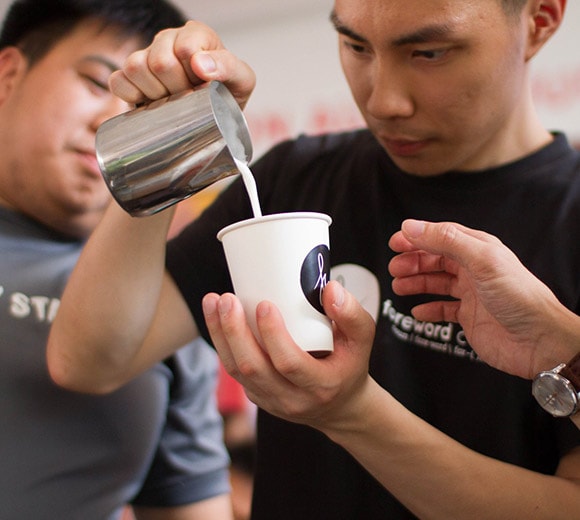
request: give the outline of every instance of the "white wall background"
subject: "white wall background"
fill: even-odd
[[[336,37],[328,19],[333,0],[175,0],[189,16],[205,22],[217,29],[227,47],[251,64],[258,76],[257,88],[246,110],[248,120],[257,156],[274,142],[301,132],[311,133],[359,126],[361,122],[342,75],[337,56]],[[541,116],[548,128],[564,130],[575,141],[580,143],[580,33],[577,29],[580,18],[580,1],[569,0],[564,25],[557,34],[536,59],[533,71],[534,91]],[[0,16],[4,13],[11,0],[0,0]]]

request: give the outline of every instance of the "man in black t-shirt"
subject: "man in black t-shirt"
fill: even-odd
[[[424,299],[399,296],[392,289],[388,265],[393,256],[387,241],[406,218],[457,221],[499,236],[569,309],[580,311],[580,250],[576,238],[580,231],[580,158],[563,135],[549,133],[540,123],[530,96],[529,62],[560,25],[565,5],[564,0],[481,0],[466,3],[459,0],[336,0],[331,19],[339,35],[342,66],[368,129],[346,134],[299,139],[281,144],[252,166],[264,213],[309,210],[331,214],[331,278],[342,281],[346,290],[333,281],[323,292],[326,314],[335,321],[335,352],[324,359],[312,359],[291,341],[275,308],[264,301],[257,309],[263,345],[251,335],[238,299],[224,292],[232,290],[216,232],[225,225],[252,215],[242,184],[235,181],[196,222],[165,248],[164,239],[172,211],[146,219],[131,219],[114,205],[89,243],[65,294],[48,349],[52,376],[63,385],[87,391],[109,391],[200,332],[211,336],[226,366],[260,407],[253,519],[268,519],[490,518],[553,518],[580,509],[578,432],[568,420],[559,422],[540,409],[530,393],[530,382],[498,371],[483,363],[469,346],[464,330],[452,322],[434,323],[416,319],[410,310]],[[114,91],[131,103],[140,103],[212,79],[223,80],[243,107],[255,82],[252,72],[224,48],[215,34],[197,22],[166,33],[111,80]],[[86,309],[100,316],[98,331]],[[171,276],[162,275],[165,259]],[[112,355],[109,344],[122,345]],[[165,67],[155,68],[161,56]]]

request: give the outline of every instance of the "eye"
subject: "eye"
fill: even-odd
[[[97,78],[90,75],[82,75],[84,79],[88,82],[90,86],[97,90],[104,92],[108,92],[109,90],[108,83],[108,79]]]
[[[108,75],[97,74],[97,75],[90,73],[80,73],[79,77],[82,83],[85,87],[87,92],[91,95],[99,98],[110,95],[110,90],[108,84]]]
[[[428,49],[424,50],[415,50],[411,53],[413,58],[419,58],[430,61],[436,61],[441,59],[447,55],[448,49]]]
[[[355,54],[362,55],[366,55],[370,53],[369,47],[362,43],[356,41],[348,40],[343,40],[343,44],[345,48]]]
[[[347,43],[347,46],[352,50],[357,53],[361,53],[365,52],[365,47],[359,44],[349,43]]]
[[[96,95],[101,95],[109,93],[108,81],[112,70],[111,66],[110,66],[99,59],[90,57],[82,60],[77,64],[76,69],[77,74],[80,79],[87,87],[90,92]]]

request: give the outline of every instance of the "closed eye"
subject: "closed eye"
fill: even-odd
[[[81,77],[88,83],[89,89],[93,91],[98,94],[102,94],[109,93],[108,78],[105,80],[86,74],[81,74]]]

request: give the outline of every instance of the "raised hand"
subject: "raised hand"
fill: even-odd
[[[131,104],[145,103],[183,91],[212,80],[223,81],[243,109],[255,85],[255,74],[249,66],[226,49],[217,34],[209,27],[197,21],[189,21],[183,27],[161,31],[147,48],[132,53],[127,59],[121,70],[114,72],[110,79],[110,87],[113,93]]]
[[[389,269],[394,278],[393,289],[399,295],[421,294],[446,295],[454,297],[454,301],[441,300],[423,304],[413,308],[413,315],[418,319],[426,321],[453,321],[461,324],[471,345],[485,362],[503,371],[529,379],[540,371],[569,360],[575,354],[570,345],[578,330],[578,317],[563,307],[549,289],[526,269],[512,252],[494,236],[453,223],[433,223],[414,221],[405,221],[400,232],[395,233],[389,243],[390,247],[400,254],[391,261]]]

